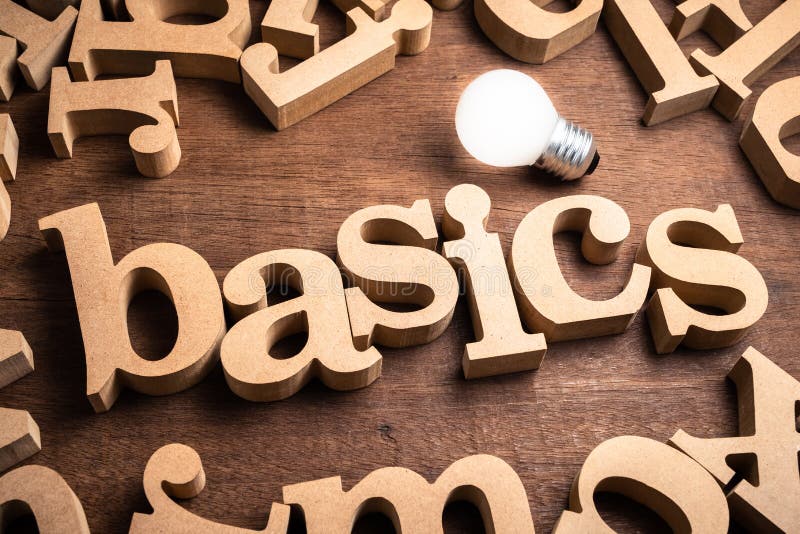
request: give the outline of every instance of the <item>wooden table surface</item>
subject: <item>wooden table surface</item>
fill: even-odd
[[[477,452],[497,455],[513,466],[525,484],[537,531],[549,532],[566,504],[570,485],[588,453],[606,438],[632,434],[664,441],[680,428],[699,436],[736,435],[736,390],[724,377],[749,344],[757,348],[796,378],[800,378],[796,349],[800,291],[796,240],[800,227],[797,213],[772,201],[736,143],[755,100],[751,98],[740,120],[730,123],[710,109],[648,129],[639,122],[647,98],[601,21],[592,38],[546,65],[529,65],[510,59],[481,34],[469,1],[453,12],[435,12],[430,48],[417,57],[398,57],[396,69],[312,117],[280,133],[274,130],[238,85],[212,81],[178,79],[183,158],[176,172],[163,180],[139,177],[124,137],[88,138],[77,143],[74,160],[56,160],[46,135],[48,90],[36,94],[23,87],[0,111],[11,113],[22,141],[17,182],[7,185],[14,205],[10,233],[0,247],[0,327],[22,330],[33,348],[37,371],[0,392],[0,405],[29,410],[41,428],[43,450],[27,462],[57,469],[82,501],[92,532],[126,532],[133,512],[149,510],[142,488],[142,472],[151,453],[174,441],[193,446],[202,456],[209,481],[205,492],[185,506],[207,518],[247,528],[263,528],[271,501],[281,501],[281,486],[341,474],[346,488],[383,466],[404,466],[432,480],[454,461]],[[270,404],[249,403],[229,391],[219,366],[195,388],[160,399],[126,391],[109,413],[94,415],[85,396],[85,364],[79,325],[65,256],[48,253],[36,225],[40,217],[90,202],[100,203],[116,261],[137,247],[156,242],[180,242],[208,260],[220,282],[234,265],[257,253],[279,248],[310,248],[334,257],[337,228],[356,209],[379,204],[411,205],[415,199],[429,198],[438,221],[448,189],[468,181],[485,188],[494,202],[488,228],[499,233],[507,254],[516,227],[526,213],[544,201],[571,194],[597,194],[616,201],[629,213],[632,230],[617,263],[597,268],[582,260],[574,234],[557,237],[562,270],[577,291],[590,298],[609,298],[621,289],[648,225],[659,213],[682,206],[714,210],[720,203],[732,203],[745,240],[740,252],[760,270],[770,290],[769,309],[738,346],[716,351],[679,351],[657,357],[642,313],[624,335],[551,344],[539,371],[465,382],[460,358],[473,333],[463,297],[451,325],[439,339],[425,346],[401,350],[384,350],[383,376],[369,388],[341,394],[314,382],[290,399]],[[527,169],[492,169],[469,157],[458,142],[452,120],[460,91],[478,74],[503,66],[535,75],[562,114],[594,132],[603,158],[594,176],[564,185]],[[130,312],[132,341],[143,354],[165,354],[176,334],[176,321],[166,298],[146,294],[136,300]],[[666,525],[625,498],[598,498],[611,525],[622,530],[662,531]],[[794,52],[753,86],[756,97],[770,84],[800,73],[800,53]],[[470,506],[453,505],[444,516],[455,531],[480,532],[479,515]],[[344,35],[343,17],[327,4],[317,14],[326,45]],[[779,4],[779,0],[743,0],[742,5],[755,23]],[[686,53],[699,46],[716,53],[717,48],[703,35],[681,42]],[[388,521],[372,516],[358,525],[360,531],[384,531]],[[255,38],[266,3],[251,1]],[[655,0],[666,21],[674,4]],[[800,154],[796,137],[787,144]]]

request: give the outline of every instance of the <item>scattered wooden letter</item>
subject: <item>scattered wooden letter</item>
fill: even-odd
[[[437,253],[438,233],[429,200],[417,200],[411,208],[389,205],[373,206],[359,210],[348,217],[340,227],[337,238],[337,263],[352,286],[345,291],[348,312],[355,344],[361,351],[375,344],[391,347],[404,347],[428,343],[441,335],[450,323],[458,297],[458,281],[455,272],[446,259]],[[411,311],[391,311],[375,303],[411,304],[421,308]]]
[[[724,494],[714,479],[699,465],[670,446],[650,439],[633,436],[621,436],[603,442],[589,454],[572,486],[569,501],[569,510],[563,513],[554,528],[554,534],[615,533],[606,524],[594,504],[594,492],[601,491],[621,494],[647,507],[660,516],[671,528],[675,534],[724,534],[728,532],[729,522],[728,506]]]
[[[41,450],[40,434],[38,426],[27,411],[0,408],[0,472],[5,470],[35,454]],[[30,347],[22,334],[18,331],[0,330],[0,389],[23,377],[33,371],[34,365],[32,352]],[[2,513],[0,513],[0,528],[2,528]]]
[[[546,343],[543,333],[529,334],[524,331],[517,309],[512,286],[498,234],[485,231],[491,207],[491,200],[484,190],[472,184],[462,184],[451,189],[446,196],[442,227],[445,237],[450,240],[443,244],[443,254],[460,273],[464,279],[476,341],[466,345],[462,360],[462,368],[467,379],[483,377],[534,369],[538,368],[546,352]]]
[[[31,11],[32,11],[43,17],[51,20],[57,18],[66,8],[71,7],[78,9],[79,7],[80,0],[25,0],[25,3]],[[125,0],[117,0],[121,2]]]
[[[193,514],[171,499],[192,499],[201,493],[206,481],[201,459],[195,450],[183,444],[170,444],[160,448],[151,457],[146,466],[143,479],[144,490],[153,512],[149,514],[137,513],[133,515],[129,533],[134,534],[168,533],[173,534],[250,534],[256,531],[215,523]],[[277,503],[273,503],[266,528],[257,532],[261,534],[286,534],[289,522],[290,507]]]
[[[39,227],[51,251],[65,250],[68,260],[85,349],[87,368],[87,395],[96,412],[109,411],[124,386],[148,395],[166,395],[187,389],[202,380],[216,362],[219,344],[226,330],[222,301],[216,277],[206,261],[194,251],[181,245],[169,243],[151,244],[132,251],[115,265],[112,257],[105,225],[98,205],[94,203],[53,214],[40,220]],[[174,305],[180,325],[176,341],[170,353],[160,360],[152,361],[140,357],[131,346],[127,323],[127,311],[134,296],[145,290],[156,290],[168,297]]]
[[[735,120],[739,115],[744,104],[753,92],[747,87],[758,79],[800,44],[800,0],[786,0],[749,31],[716,56],[711,56],[699,49],[694,51],[690,57],[692,63],[700,72],[714,75],[719,81],[720,87],[713,101],[714,108],[730,121]]]
[[[603,20],[642,85],[650,96],[644,112],[643,121],[645,125],[654,125],[707,107],[717,90],[719,83],[714,76],[699,76],[684,56],[682,51],[659,17],[650,0],[606,0]]]
[[[701,30],[705,31],[720,47],[726,48],[745,33],[752,28],[752,24],[741,8],[740,0],[687,0],[681,2],[675,9],[668,28],[677,41],[681,40],[691,34]]]
[[[736,383],[739,409],[739,437],[731,437],[704,439],[691,436],[680,430],[671,438],[670,443],[688,455],[711,473],[726,489],[732,514],[736,520],[753,532],[794,532],[800,523],[800,475],[798,456],[800,449],[800,433],[797,428],[797,419],[800,408],[800,383],[754,348],[749,347],[727,375]]]
[[[0,477],[0,516],[4,522],[8,522],[25,515],[33,515],[39,533],[44,534],[86,534],[90,532],[82,505],[70,487],[57,472],[43,466],[29,465],[14,470]]]
[[[241,57],[242,74],[245,91],[278,130],[284,129],[317,112],[394,68],[396,54],[412,55],[421,53],[429,44],[433,10],[424,0],[399,0],[386,20],[378,23],[359,7],[347,12],[347,37],[285,72],[279,72],[278,52],[272,44],[259,43],[249,47]]]
[[[800,132],[800,76],[775,83],[764,91],[758,100],[752,115],[745,124],[739,144],[772,197],[777,201],[796,209],[800,209],[800,157],[786,149],[781,140]]]
[[[371,473],[348,491],[343,491],[341,477],[334,477],[283,487],[284,504],[299,506],[302,510],[308,534],[349,534],[360,516],[372,512],[380,512],[392,520],[396,533],[442,533],[442,516],[445,506],[452,500],[466,501],[474,505],[481,513],[485,531],[498,534],[534,534],[534,526],[525,489],[516,472],[500,458],[487,455],[475,455],[458,460],[445,470],[432,485],[425,478],[407,469],[396,467],[383,468]]]
[[[19,147],[19,140],[11,118],[8,114],[0,114],[0,242],[4,239],[9,228],[11,213],[11,199],[3,183],[7,181],[13,181],[16,176]]]
[[[53,69],[48,127],[48,134],[56,155],[61,158],[72,158],[74,140],[82,136],[118,134],[130,134],[129,142],[137,168],[142,175],[152,178],[165,177],[174,171],[180,163],[181,153],[176,131],[179,121],[176,87],[169,61],[157,61],[152,75],[139,78],[129,78],[84,82],[71,82],[66,68],[60,67]]]
[[[63,61],[66,56],[74,23],[78,13],[73,7],[68,6],[55,21],[50,22],[16,3],[11,0],[0,0],[0,32],[17,40],[24,50],[17,59],[17,63],[28,85],[36,91],[41,90],[49,81],[52,68]]]
[[[582,297],[573,291],[561,273],[553,243],[553,235],[563,231],[577,231],[583,234],[581,249],[585,259],[596,265],[604,265],[614,261],[624,240],[629,234],[630,224],[626,213],[619,205],[603,197],[586,195],[575,195],[555,199],[540,205],[525,217],[516,230],[508,263],[515,289],[519,298],[521,313],[526,322],[532,329],[543,332],[548,342],[584,338],[621,333],[627,329],[646,299],[650,276],[650,268],[634,263],[628,283],[619,295],[606,301],[593,301]]]
[[[691,208],[675,209],[661,214],[652,222],[638,251],[636,261],[652,268],[651,289],[656,290],[647,307],[647,315],[656,350],[660,354],[672,352],[682,343],[690,348],[707,349],[729,346],[739,341],[745,333],[765,312],[768,301],[768,290],[760,272],[749,262],[736,253],[744,241],[731,205],[723,204],[714,212]],[[708,314],[694,309],[692,305],[711,306],[724,311],[725,315]]]
[[[75,79],[81,81],[93,80],[100,74],[144,75],[152,71],[153,61],[169,59],[176,77],[210,78],[239,83],[241,79],[238,61],[251,33],[251,20],[248,0],[185,0],[178,2],[167,0],[127,0],[125,5],[133,21],[105,21],[99,0],[83,0],[69,57],[69,65]],[[170,17],[182,14],[208,15],[220,19],[207,24],[197,25],[184,25],[165,22]]]
[[[221,358],[228,386],[238,395],[251,401],[273,401],[292,396],[312,378],[317,377],[327,386],[336,390],[349,390],[366,387],[380,376],[382,357],[374,347],[360,353],[353,345],[341,276],[334,262],[323,254],[311,250],[289,249],[263,253],[245,260],[229,272],[223,283],[223,292],[231,315],[237,322],[222,341]],[[299,353],[287,359],[272,358],[269,351],[284,337],[306,331],[309,337]],[[267,304],[267,287],[278,286],[286,284],[302,295],[275,305]]]
[[[280,55],[302,59],[307,59],[319,52],[319,26],[311,21],[317,9],[319,0],[273,0],[269,5],[261,24],[262,41],[274,45]],[[375,20],[381,20],[384,16],[387,0],[333,0],[339,10],[345,13],[354,8],[359,7]]]
[[[547,62],[586,40],[594,33],[603,5],[603,0],[578,0],[577,5],[570,11],[562,14],[543,9],[554,0],[476,0],[474,4],[475,17],[483,31],[496,46],[517,60],[539,64]]]
[[[9,101],[14,91],[16,83],[16,77],[17,43],[16,39],[2,35],[0,35],[0,101],[5,103]]]

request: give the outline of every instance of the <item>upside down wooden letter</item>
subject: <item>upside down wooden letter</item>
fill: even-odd
[[[729,437],[706,439],[691,436],[680,429],[669,442],[688,455],[709,471],[728,490],[728,499],[734,518],[753,532],[795,532],[800,522],[800,474],[798,456],[800,449],[800,433],[797,429],[797,419],[800,408],[800,383],[754,348],[749,347],[728,374],[737,387],[739,411],[739,437]]]
[[[37,529],[42,534],[86,534],[90,532],[82,505],[73,491],[58,473],[46,467],[34,465],[27,465],[14,470],[0,477],[0,517],[5,522],[10,522],[20,516],[30,514],[35,518]]]
[[[227,382],[237,395],[252,401],[273,401],[292,396],[312,378],[317,377],[328,387],[338,390],[349,390],[366,387],[380,376],[382,357],[374,347],[361,352],[354,348],[347,316],[347,308],[340,274],[334,262],[323,254],[311,250],[290,249],[263,253],[243,261],[228,273],[223,284],[223,292],[232,318],[237,321],[221,344],[221,358]],[[281,338],[304,331],[309,337],[299,353],[286,359],[273,358],[269,353]],[[267,287],[284,284],[300,292],[301,296],[273,305],[267,304]]]
[[[140,78],[130,78],[84,82],[71,82],[66,68],[60,67],[53,69],[53,76],[48,123],[48,135],[56,155],[61,158],[72,158],[74,140],[82,136],[117,134],[130,134],[129,142],[138,170],[142,175],[153,178],[160,178],[168,175],[176,169],[180,161],[181,153],[176,131],[179,122],[176,87],[169,61],[156,61],[154,74]]]
[[[475,16],[482,30],[497,47],[516,59],[530,63],[544,63],[556,57],[584,41],[594,33],[603,5],[603,0],[579,0],[575,8],[566,13],[557,13],[542,9],[554,0],[475,0],[474,6]]]
[[[782,144],[782,140],[800,132],[800,75],[774,84],[765,90],[759,98],[752,114],[745,125],[739,143],[742,149],[772,197],[778,202],[800,210],[800,156],[790,151]]]
[[[432,19],[432,7],[422,0],[399,0],[393,7],[391,15],[383,22],[376,22],[359,7],[347,12],[347,37],[285,72],[279,72],[278,52],[272,44],[258,43],[246,49],[241,59],[244,90],[279,131],[317,112],[394,68],[396,54],[413,55],[422,52],[429,44]]]
[[[467,379],[503,374],[538,368],[546,352],[546,343],[543,333],[529,334],[523,330],[499,237],[497,233],[487,233],[486,229],[492,201],[483,189],[471,184],[462,184],[451,189],[446,196],[442,227],[445,237],[450,240],[444,243],[442,253],[461,274],[465,282],[473,328],[477,341],[466,345],[462,360],[462,368]]]
[[[10,116],[6,114],[0,114],[0,242],[4,239],[9,228],[11,215],[11,200],[8,192],[2,182],[9,182],[15,180],[18,160],[19,140],[16,131]]]
[[[700,72],[714,75],[719,81],[720,87],[713,101],[714,108],[730,121],[735,120],[740,113],[744,104],[753,92],[747,87],[758,79],[800,44],[800,0],[786,0],[749,31],[716,56],[711,56],[699,49],[694,51],[690,58],[693,64]]]
[[[596,265],[604,265],[614,261],[624,240],[629,234],[630,224],[626,213],[619,205],[603,197],[586,195],[575,195],[552,200],[537,207],[526,216],[517,228],[508,262],[515,289],[518,294],[522,316],[530,327],[543,332],[548,342],[584,338],[620,333],[626,330],[635,317],[646,298],[650,276],[650,268],[635,262],[626,287],[614,298],[604,301],[594,301],[583,298],[572,290],[560,270],[553,243],[553,235],[563,231],[577,231],[583,234],[581,249],[585,259]]]
[[[698,76],[667,29],[649,0],[606,0],[603,17],[608,29],[642,85],[650,96],[642,119],[645,125],[653,125],[708,107],[719,85],[714,76]]]
[[[69,66],[75,79],[81,81],[93,80],[101,74],[145,75],[152,71],[153,62],[161,59],[170,60],[177,77],[210,78],[237,83],[241,81],[238,61],[251,33],[251,20],[248,0],[183,0],[179,2],[168,0],[127,0],[125,4],[132,21],[105,21],[99,0],[83,0],[69,57]],[[197,25],[184,25],[165,22],[168,18],[181,14],[206,15],[220,19],[207,24]]]
[[[134,513],[128,534],[147,534],[158,533],[181,534],[252,534],[256,532],[263,534],[286,534],[289,522],[290,507],[277,503],[273,503],[265,529],[256,531],[216,523],[193,514],[171,499],[191,499],[199,495],[205,485],[206,479],[201,459],[195,450],[183,444],[169,444],[158,449],[150,458],[145,469],[143,480],[144,490],[153,512],[148,514]]]
[[[373,206],[362,209],[350,215],[340,227],[337,237],[337,263],[352,286],[346,290],[347,308],[355,344],[361,351],[374,344],[392,347],[404,347],[428,343],[441,335],[451,322],[458,296],[458,282],[455,272],[448,262],[437,253],[438,234],[429,201],[419,199],[409,208],[391,205]],[[391,311],[376,303],[412,304],[420,308],[412,311]]]
[[[647,315],[656,350],[660,354],[672,352],[682,343],[690,348],[707,349],[729,346],[739,341],[745,333],[765,312],[768,301],[768,290],[760,273],[750,262],[736,254],[743,240],[732,206],[726,204],[718,207],[715,212],[689,208],[671,210],[660,215],[652,222],[638,251],[636,261],[653,268],[651,287],[655,292],[647,307]],[[723,311],[725,315],[702,313],[691,306],[712,306]]]
[[[38,426],[27,411],[0,408],[0,472],[5,470],[35,454],[40,451],[41,447],[40,435]],[[21,332],[0,329],[0,389],[12,383],[33,371],[34,367],[33,357],[31,349]],[[0,509],[0,529],[2,525],[2,514]]]
[[[569,510],[562,514],[554,529],[554,534],[612,534],[616,531],[608,527],[595,506],[593,493],[601,491],[621,494],[647,507],[659,515],[671,528],[675,534],[724,534],[728,532],[729,520],[728,506],[724,494],[716,482],[701,466],[668,445],[650,439],[633,436],[621,436],[603,442],[589,454],[572,486],[569,501]]]
[[[43,89],[50,79],[51,69],[62,62],[66,55],[72,33],[72,28],[78,13],[73,7],[68,6],[55,21],[51,22],[31,12],[11,0],[0,0],[0,32],[17,40],[25,50],[17,59],[17,63],[28,85],[36,91]]]
[[[38,225],[52,252],[64,250],[67,256],[85,349],[87,370],[87,395],[96,412],[109,411],[124,386],[148,395],[166,395],[187,389],[202,380],[217,361],[217,349],[226,329],[221,297],[216,277],[206,261],[194,251],[181,245],[169,243],[151,244],[132,251],[115,266],[105,226],[98,204],[89,204],[51,215],[40,220]],[[157,361],[146,360],[137,354],[131,346],[127,323],[127,311],[132,300],[137,294],[147,290],[159,291],[173,302],[180,326],[176,341],[169,354]]]

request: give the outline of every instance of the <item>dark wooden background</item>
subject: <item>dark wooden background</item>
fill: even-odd
[[[724,377],[746,347],[751,344],[799,379],[800,365],[796,355],[800,260],[795,240],[800,226],[796,213],[771,200],[737,145],[744,119],[729,123],[711,109],[646,129],[639,121],[647,98],[602,23],[590,40],[543,66],[515,62],[491,44],[476,25],[469,0],[459,10],[435,13],[430,47],[418,57],[399,57],[395,70],[305,121],[278,134],[260,114],[240,86],[214,81],[178,80],[183,161],[173,175],[157,181],[138,176],[124,136],[80,140],[72,160],[56,160],[46,135],[48,90],[36,94],[23,87],[0,111],[11,113],[22,143],[17,183],[7,185],[13,201],[12,227],[0,250],[0,327],[22,330],[34,350],[37,371],[0,392],[0,405],[29,410],[41,428],[43,451],[28,461],[57,469],[80,497],[93,532],[126,532],[133,512],[148,512],[141,476],[149,456],[164,443],[179,442],[193,446],[204,459],[208,488],[186,507],[210,519],[253,529],[263,527],[271,501],[281,501],[281,486],[340,474],[348,488],[376,468],[405,466],[432,480],[455,460],[478,452],[498,455],[513,466],[525,484],[537,531],[548,532],[565,507],[571,483],[588,453],[603,440],[628,433],[665,441],[679,428],[704,437],[736,434],[735,390]],[[539,371],[468,382],[463,379],[460,364],[464,344],[474,339],[465,303],[462,298],[451,326],[436,342],[409,350],[384,350],[383,376],[369,388],[348,393],[332,392],[315,382],[287,401],[258,405],[238,398],[227,387],[219,365],[198,387],[160,399],[126,391],[108,414],[94,415],[85,396],[85,366],[80,331],[65,256],[48,253],[36,225],[40,217],[93,201],[101,205],[115,259],[147,243],[166,241],[184,244],[205,256],[220,281],[235,264],[254,254],[277,248],[310,248],[334,257],[337,227],[354,210],[376,204],[411,205],[415,199],[429,198],[438,220],[448,189],[468,181],[485,188],[494,202],[489,229],[500,234],[506,253],[519,220],[540,202],[570,194],[598,194],[620,203],[631,218],[632,232],[617,263],[595,268],[581,259],[575,235],[558,237],[561,266],[573,286],[586,297],[608,298],[621,288],[650,220],[677,206],[713,209],[720,203],[732,203],[746,242],[740,252],[762,272],[770,291],[770,307],[741,344],[724,350],[656,355],[641,314],[625,335],[552,344]],[[477,74],[504,66],[535,75],[562,113],[593,131],[604,159],[594,175],[576,183],[561,184],[527,169],[495,170],[472,159],[459,145],[452,122],[459,93]],[[142,354],[165,354],[178,325],[165,298],[146,294],[136,300],[130,312],[132,340]],[[598,500],[611,525],[621,530],[658,531],[667,527],[627,499],[600,496]],[[451,531],[481,532],[476,510],[455,504],[444,514]],[[756,96],[772,83],[800,73],[800,55],[796,51],[753,86]],[[344,17],[326,3],[317,15],[326,45],[344,35]],[[743,0],[744,8],[755,23],[779,4],[779,0]],[[361,531],[391,530],[384,519],[372,517],[357,525]],[[687,53],[699,46],[712,51],[717,48],[703,35],[681,43]],[[267,3],[253,0],[254,40]],[[674,3],[656,0],[659,12],[667,22]],[[800,138],[786,144],[800,154]],[[755,98],[742,114],[749,117]]]

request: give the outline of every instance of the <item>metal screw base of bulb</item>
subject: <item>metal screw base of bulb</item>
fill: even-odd
[[[599,162],[599,158],[592,134],[588,131],[559,116],[557,124],[544,152],[534,165],[565,180],[575,180],[593,172]]]

